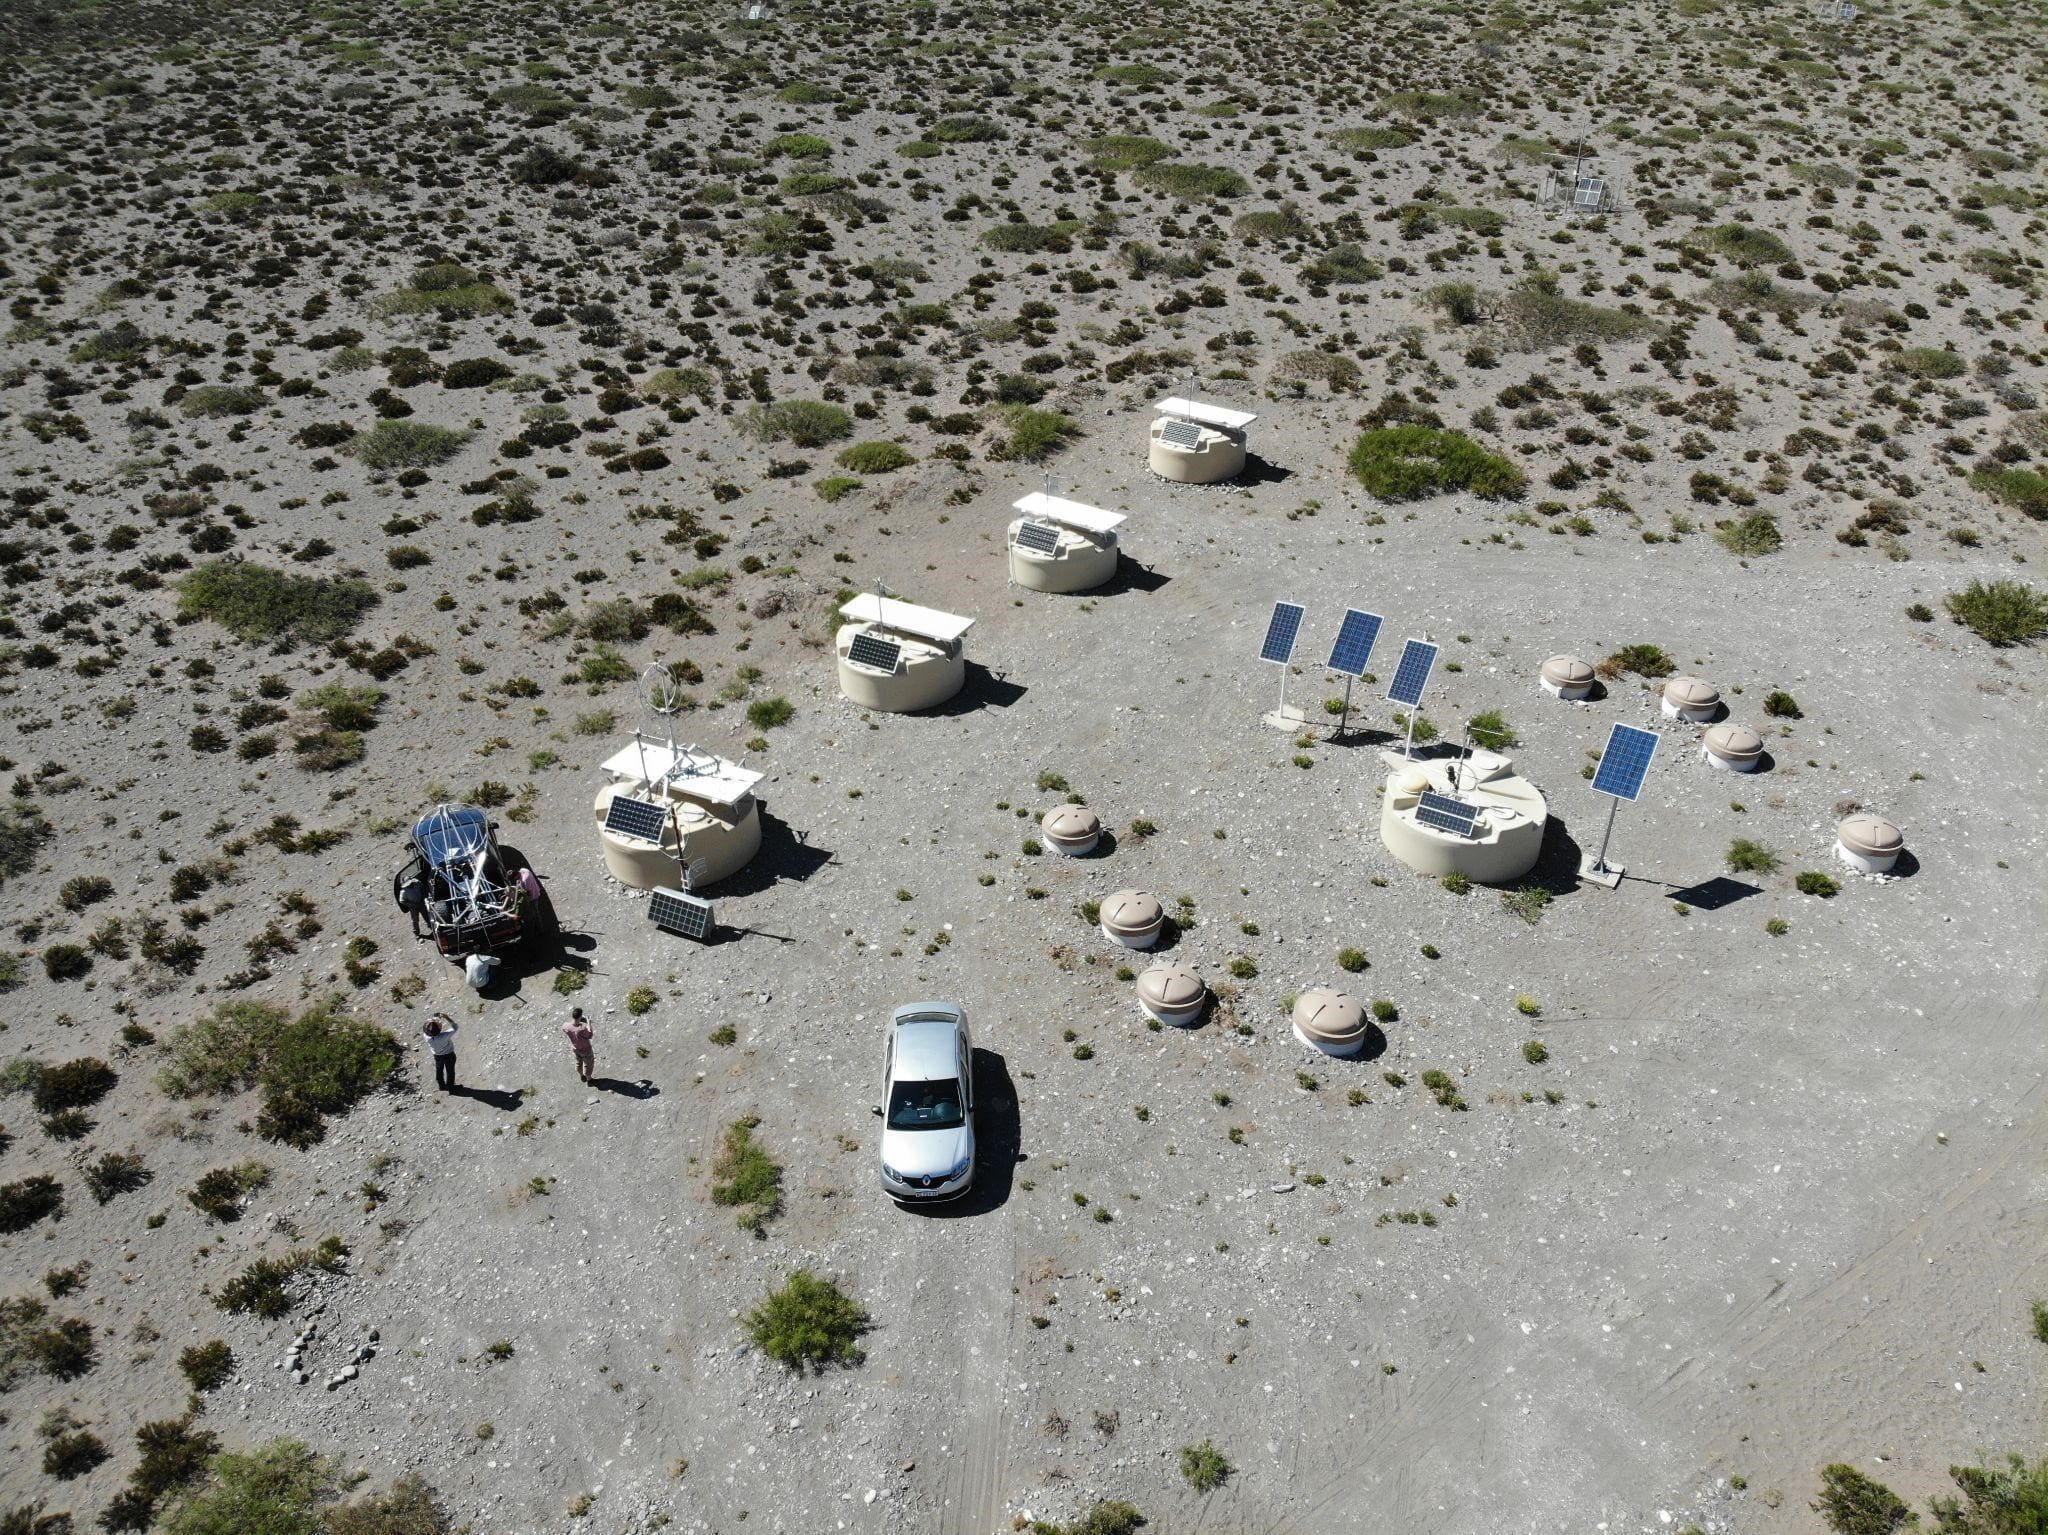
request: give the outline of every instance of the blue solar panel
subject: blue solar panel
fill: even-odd
[[[1391,701],[1411,707],[1419,706],[1438,652],[1438,647],[1427,642],[1411,639],[1405,643],[1388,695]]]
[[[1364,673],[1383,622],[1381,616],[1353,609],[1346,612],[1328,662],[1330,670],[1357,677]]]
[[[1456,835],[1468,837],[1473,836],[1479,810],[1478,806],[1429,791],[1421,793],[1415,817],[1424,825]]]
[[[1618,723],[1613,726],[1593,782],[1594,791],[1633,802],[1639,796],[1659,738],[1655,733],[1638,727]]]
[[[1285,602],[1275,604],[1260,654],[1260,659],[1283,664],[1290,660],[1304,612],[1303,606]]]

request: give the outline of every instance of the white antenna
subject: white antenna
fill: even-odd
[[[879,627],[887,628],[886,613],[882,600],[899,595],[890,590],[884,583],[877,581],[875,585],[875,592],[877,600],[876,607],[877,613],[876,622]]]

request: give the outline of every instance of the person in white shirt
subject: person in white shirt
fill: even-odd
[[[446,1014],[437,1014],[426,1020],[421,1032],[434,1059],[437,1089],[448,1091],[454,1091],[456,1062],[454,1036],[459,1031],[456,1022]]]

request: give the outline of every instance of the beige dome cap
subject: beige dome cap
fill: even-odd
[[[1332,989],[1319,987],[1307,990],[1298,997],[1292,1015],[1293,1026],[1312,1042],[1325,1045],[1350,1046],[1363,1040],[1367,1027],[1363,1009],[1356,1001]]]
[[[1398,793],[1405,795],[1418,795],[1430,788],[1431,782],[1427,771],[1418,766],[1411,766],[1401,770],[1397,776],[1395,786]]]
[[[1163,923],[1163,909],[1157,898],[1147,892],[1128,889],[1115,892],[1100,905],[1099,918],[1101,925],[1112,932],[1136,934],[1156,930]]]
[[[1703,739],[1704,748],[1716,757],[1732,761],[1751,761],[1761,757],[1763,750],[1762,739],[1758,733],[1746,726],[1728,723],[1709,728]]]
[[[1090,843],[1099,838],[1101,831],[1100,819],[1095,812],[1084,806],[1062,803],[1046,813],[1041,819],[1041,828],[1048,839],[1060,844]]]
[[[1903,849],[1904,842],[1902,830],[1892,822],[1866,811],[1848,815],[1838,825],[1838,840],[1847,849],[1867,857],[1894,855]]]
[[[1179,1012],[1198,1007],[1207,995],[1206,985],[1196,971],[1184,965],[1160,964],[1149,968],[1140,975],[1136,984],[1141,1000],[1152,1009]]]
[[[1541,666],[1541,677],[1556,687],[1582,687],[1591,685],[1595,675],[1593,667],[1577,656],[1562,654],[1548,658]]]
[[[1668,680],[1662,690],[1663,698],[1677,708],[1692,710],[1710,709],[1721,702],[1721,693],[1713,685],[1697,677],[1679,676]]]

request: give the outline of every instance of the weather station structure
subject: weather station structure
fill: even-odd
[[[1515,772],[1512,758],[1477,749],[1465,757],[1417,760],[1386,754],[1391,770],[1381,799],[1380,836],[1390,852],[1411,870],[1440,877],[1454,873],[1481,884],[1507,884],[1527,873],[1540,858],[1548,816],[1546,799],[1534,785]]]
[[[851,703],[884,712],[905,713],[936,707],[955,696],[965,683],[965,637],[975,620],[904,602],[879,585],[876,592],[859,594],[839,609],[844,622],[835,639],[839,689]]]
[[[1243,472],[1246,461],[1246,430],[1257,418],[1256,414],[1177,396],[1158,401],[1149,433],[1148,465],[1154,474],[1174,483],[1207,484],[1231,479]]]
[[[636,729],[631,740],[601,765],[607,780],[595,797],[593,810],[606,869],[629,888],[682,897],[740,871],[759,849],[762,833],[755,788],[765,775],[675,739],[673,717],[684,705],[684,696],[668,669],[655,664],[641,675],[641,695],[647,712],[661,723],[654,734]]]
[[[1009,524],[1006,541],[1010,581],[1027,589],[1057,594],[1087,591],[1107,584],[1115,577],[1121,560],[1117,529],[1127,520],[1127,516],[1052,495],[1049,482],[1045,490],[1030,493],[1012,504],[1021,515]]]

